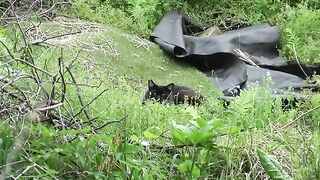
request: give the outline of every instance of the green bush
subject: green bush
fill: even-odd
[[[205,82],[206,77],[190,67],[179,65],[164,55],[157,46],[153,45],[147,50],[127,40],[127,34],[116,28],[105,26],[103,32],[82,35],[78,40],[99,42],[101,36],[108,37],[113,40],[119,56],[112,57],[101,52],[81,52],[72,70],[78,82],[93,84],[103,83],[98,88],[83,86],[79,87],[84,102],[88,102],[104,89],[109,89],[87,108],[90,117],[100,117],[89,123],[83,112],[77,118],[85,124],[82,128],[58,130],[46,124],[34,124],[24,128],[30,128],[30,133],[14,158],[7,158],[13,150],[25,121],[23,117],[8,121],[5,116],[0,118],[0,175],[6,171],[6,176],[39,179],[122,179],[251,179],[263,178],[275,168],[262,168],[256,152],[258,148],[267,153],[275,155],[282,169],[292,177],[298,179],[319,179],[319,156],[320,152],[319,137],[319,109],[305,115],[308,109],[316,107],[319,103],[319,96],[312,100],[310,106],[301,106],[297,109],[282,111],[280,99],[271,100],[270,88],[272,84],[267,78],[262,87],[254,86],[251,90],[245,91],[230,104],[229,108],[225,109],[217,97],[219,93],[208,91],[211,84]],[[205,26],[215,24],[230,30],[238,25],[247,23],[251,24],[265,22],[278,25],[283,35],[284,48],[282,53],[293,59],[292,48],[296,48],[297,56],[301,58],[310,56],[310,62],[317,60],[315,47],[318,35],[316,30],[319,25],[318,14],[319,1],[309,1],[302,6],[300,1],[269,1],[265,0],[247,1],[198,1],[192,0],[171,2],[162,0],[146,1],[76,0],[72,11],[80,17],[114,25],[142,35],[148,35],[167,10],[178,8]],[[197,89],[207,97],[204,105],[199,107],[175,106],[165,106],[150,101],[142,107],[140,100],[148,78],[155,78],[164,83],[171,81],[179,82]],[[46,46],[31,46],[37,67],[44,67],[54,74],[58,72],[56,57],[60,54],[56,47]],[[69,105],[74,112],[78,112],[83,106],[79,103],[76,86],[70,84],[66,91]],[[12,33],[14,38],[5,38],[5,33],[0,31],[0,40],[6,43],[10,49],[14,49],[15,43],[12,39],[20,40],[18,31]],[[77,56],[77,49],[63,47],[63,54],[67,64]],[[16,62],[7,66],[23,73],[28,69],[26,65]],[[59,24],[47,22],[40,25],[46,30],[52,31],[60,28]],[[25,90],[33,84],[28,80],[14,84]],[[1,45],[1,59],[4,63],[10,58]],[[110,121],[121,120],[98,130],[92,131]],[[0,71],[0,76],[7,77],[6,71]],[[313,47],[313,53],[308,53],[309,49],[303,46]],[[39,100],[31,98],[33,104],[37,104]],[[70,82],[70,78],[67,74],[65,81]],[[21,55],[13,51],[17,58]],[[48,87],[48,83],[44,83],[44,88]],[[262,162],[270,159],[264,157]]]
[[[310,63],[320,63],[320,52],[319,48],[320,44],[320,35],[319,31],[320,27],[320,10],[312,10],[307,8],[307,7],[300,4],[296,7],[287,9],[286,13],[279,18],[279,25],[282,31],[282,36],[283,44],[282,53],[287,57],[295,61],[297,56],[299,60]]]
[[[200,24],[205,28],[213,25],[217,25],[224,30],[234,29],[245,25],[263,23],[269,23],[280,27],[282,42],[281,52],[287,59],[294,60],[297,58],[305,62],[312,63],[320,62],[319,54],[320,51],[318,47],[320,42],[318,30],[320,25],[319,21],[320,9],[320,2],[316,0],[307,1],[297,0],[286,1],[276,0],[277,1],[269,0],[240,1],[236,0],[226,1],[227,0],[220,1],[216,0],[212,1],[208,0],[202,0],[198,1],[190,0],[185,1],[181,0],[176,1],[156,0],[122,0],[118,1],[104,0],[76,0],[72,7],[74,14],[79,17],[109,24],[122,28],[145,37],[149,35],[166,12],[176,9],[191,17],[195,21]]]
[[[146,36],[150,34],[156,24],[162,17],[166,12],[170,10],[181,6],[182,2],[178,1],[149,0],[122,0],[118,1],[106,0],[93,0],[89,1],[83,0],[76,0],[73,6],[73,11],[77,16],[91,20],[95,20],[99,22],[109,23],[121,28],[131,31],[131,32]]]

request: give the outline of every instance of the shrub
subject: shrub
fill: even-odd
[[[263,23],[269,23],[280,27],[281,34],[283,45],[281,51],[284,56],[288,59],[295,60],[296,56],[303,61],[310,63],[320,62],[319,51],[319,35],[318,31],[320,24],[319,18],[320,14],[319,10],[320,2],[315,0],[308,1],[294,0],[284,2],[280,0],[273,1],[269,0],[240,1],[234,0],[230,1],[190,0],[185,1],[181,0],[176,1],[156,0],[121,0],[117,1],[105,0],[76,0],[72,7],[74,14],[79,17],[104,23],[111,24],[117,27],[122,28],[145,37],[149,35],[166,12],[176,9],[184,13],[200,24],[205,28],[215,24],[224,30],[228,30],[240,27],[244,25]]]

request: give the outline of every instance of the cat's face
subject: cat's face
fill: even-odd
[[[149,98],[152,99],[152,98],[160,102],[161,103],[166,103],[171,99],[169,98],[172,92],[174,85],[175,84],[171,83],[165,86],[160,86],[156,84],[151,80],[148,81],[149,94]]]

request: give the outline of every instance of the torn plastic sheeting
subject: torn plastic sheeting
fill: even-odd
[[[191,35],[202,30],[200,27],[190,21],[189,18],[175,11],[172,12],[167,13],[156,27],[150,37],[151,41],[157,44],[168,54],[175,57],[186,61],[190,63],[208,76],[215,87],[220,88],[225,97],[239,95],[238,90],[249,88],[251,84],[257,82],[261,84],[264,77],[268,74],[272,79],[274,83],[273,87],[273,92],[279,92],[279,90],[285,90],[291,87],[295,90],[300,90],[304,88],[313,88],[317,87],[313,84],[305,82],[305,79],[311,75],[320,73],[320,65],[309,66],[302,64],[302,65],[295,62],[286,62],[279,54],[278,49],[280,46],[280,36],[277,28],[266,24],[255,25],[231,31],[225,32],[219,35],[204,37],[196,37]],[[247,54],[254,63],[261,68],[258,68],[246,63],[235,54],[235,49],[239,49]]]

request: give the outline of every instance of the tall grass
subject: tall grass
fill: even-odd
[[[310,102],[286,111],[282,110],[280,99],[272,100],[269,90],[272,83],[268,78],[262,87],[255,86],[252,90],[245,91],[226,109],[218,98],[220,92],[212,88],[207,78],[189,65],[179,64],[168,57],[154,44],[150,44],[147,50],[129,41],[125,29],[141,35],[148,35],[166,11],[175,8],[180,9],[193,18],[203,23],[204,27],[215,24],[222,27],[236,24],[268,22],[279,25],[283,32],[291,32],[282,37],[285,43],[282,53],[289,57],[293,55],[291,51],[294,44],[298,57],[308,57],[309,48],[301,47],[304,43],[318,43],[317,38],[301,43],[300,39],[319,36],[315,31],[307,31],[319,26],[316,16],[318,1],[311,1],[307,3],[292,1],[269,1],[265,0],[247,1],[178,1],[172,2],[156,0],[152,1],[135,0],[131,1],[120,1],[76,0],[72,12],[80,17],[108,24],[102,32],[93,32],[77,39],[82,41],[99,40],[99,35],[113,39],[118,56],[114,57],[98,52],[81,52],[73,72],[79,81],[95,85],[102,81],[98,88],[83,86],[80,92],[86,102],[103,90],[108,90],[90,106],[90,116],[99,117],[83,128],[59,131],[48,125],[42,123],[30,125],[31,133],[15,160],[16,164],[10,165],[9,175],[15,177],[24,172],[22,178],[97,179],[117,178],[122,179],[190,179],[194,178],[207,179],[266,179],[268,170],[262,167],[256,150],[259,149],[276,158],[284,172],[296,179],[318,179],[320,167],[319,120],[319,111],[310,112],[298,119],[295,117],[320,104],[317,97]],[[198,91],[206,97],[204,105],[199,107],[177,106],[165,106],[151,101],[142,107],[141,101],[148,79],[153,79],[161,84],[173,82],[189,86]],[[19,133],[22,118],[17,120],[18,125],[14,126],[5,119],[0,119],[0,172],[3,173],[8,164],[7,155],[12,151],[15,140]],[[54,65],[57,52],[55,47],[44,47],[32,46],[36,64],[40,67],[48,60],[48,65],[54,73],[58,72]],[[70,86],[66,91],[70,105],[75,109],[80,109],[76,87]],[[71,61],[76,56],[78,49],[62,46],[65,61]],[[94,133],[93,128],[115,120],[121,120],[121,122],[110,124]],[[44,30],[60,26],[49,22],[42,24]],[[11,47],[9,34],[0,36]],[[310,52],[310,62],[318,60],[314,54]],[[86,122],[86,116],[82,112],[79,118]],[[12,66],[23,72],[23,66]],[[5,51],[1,51],[3,58],[7,59]],[[308,30],[301,27],[308,24]],[[219,16],[212,14],[219,12]],[[17,128],[14,132],[11,127]],[[111,26],[123,28],[119,29]]]
[[[285,1],[277,0],[256,0],[252,1],[248,0],[243,1],[231,0],[215,1],[205,0],[196,1],[190,0],[186,1],[180,0],[176,1],[154,0],[147,1],[143,0],[121,0],[116,2],[107,0],[94,0],[88,1],[80,0],[76,0],[72,8],[74,15],[79,17],[113,25],[139,35],[146,37],[150,34],[165,13],[172,10],[177,10],[189,16],[196,22],[202,25],[204,29],[214,25],[218,26],[224,31],[250,25],[261,23],[268,23],[279,27],[282,39],[282,47],[278,47],[286,58],[290,60],[296,60],[296,58],[308,63],[316,63],[320,62],[318,45],[319,45],[317,29],[319,29],[319,11],[320,3],[315,0],[312,1],[308,0],[289,0]]]

